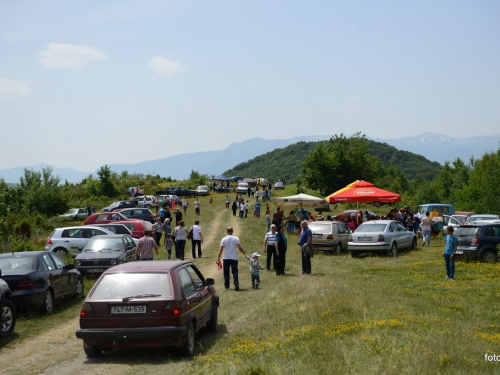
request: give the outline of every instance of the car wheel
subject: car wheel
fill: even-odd
[[[84,350],[84,351],[87,357],[89,358],[93,358],[98,357],[102,355],[102,347],[98,346],[93,346],[87,347],[84,342],[83,346]]]
[[[76,296],[74,296],[78,299],[82,299],[84,295],[84,289],[83,282],[81,278],[80,277],[77,281],[76,288]]]
[[[390,254],[390,256],[395,257],[397,256],[397,246],[396,242],[394,242],[391,247]]]
[[[42,307],[41,311],[43,315],[48,315],[52,313],[53,311],[54,304],[54,300],[52,292],[49,288],[46,292],[44,301]]]
[[[148,209],[152,207],[151,206],[150,204],[146,204],[148,205],[146,206]]]
[[[55,253],[59,256],[63,258],[68,254],[68,253],[67,249],[63,248],[59,248],[61,247],[54,249],[53,253],[54,252]]]
[[[214,304],[214,309],[212,315],[210,319],[207,323],[206,326],[206,330],[210,332],[217,332],[218,326],[218,309],[217,304]]]
[[[193,322],[190,322],[188,328],[186,336],[184,345],[180,348],[180,353],[182,356],[189,357],[193,356],[194,352],[195,342],[195,331]]]
[[[494,263],[498,261],[498,257],[496,253],[492,250],[487,250],[482,253],[482,258],[483,262],[488,263]]]
[[[335,247],[334,251],[336,254],[340,254],[341,252],[341,244],[339,244],[337,243]]]
[[[3,303],[1,307],[1,312],[0,333],[0,337],[5,337],[11,335],[14,330],[16,323],[16,312],[14,304],[10,299],[4,299]]]
[[[416,250],[417,246],[417,240],[415,237],[412,242],[411,249],[412,250]]]

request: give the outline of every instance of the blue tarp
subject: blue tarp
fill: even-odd
[[[220,175],[214,178],[213,179],[213,180],[218,181],[230,181],[231,179],[222,175]]]

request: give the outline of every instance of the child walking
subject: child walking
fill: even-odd
[[[454,228],[451,226],[447,226],[447,235],[444,240],[445,244],[443,254],[445,260],[445,264],[447,275],[447,279],[454,280],[454,258],[455,254],[458,244],[458,240],[456,236],[454,236]]]
[[[248,260],[249,258],[250,262],[250,269],[251,277],[252,289],[258,289],[260,282],[260,270],[264,270],[264,267],[261,267],[259,263],[259,259],[260,255],[256,252],[254,252],[251,258],[245,255]]]
[[[171,260],[172,247],[173,243],[171,232],[166,235],[165,242],[165,249],[167,250],[168,254],[168,260]]]

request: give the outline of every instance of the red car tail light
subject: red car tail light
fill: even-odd
[[[34,289],[38,287],[37,286],[34,282],[34,281],[29,278],[29,277],[25,277],[21,279],[17,285],[16,290]]]
[[[333,240],[334,239],[334,235],[331,234],[327,236],[328,241],[329,240]]]
[[[88,318],[95,317],[95,313],[91,305],[87,303],[83,303],[82,306],[80,314],[80,318]]]
[[[383,235],[381,234],[379,234],[378,238],[378,242],[385,242],[385,239]]]
[[[478,238],[476,237],[472,237],[471,241],[471,245],[478,245]]]
[[[46,242],[47,245],[51,245],[52,243],[51,238],[49,237]]]
[[[180,310],[177,302],[170,302],[168,303],[167,303],[162,313],[163,316],[171,316],[169,315],[178,316],[180,315]]]

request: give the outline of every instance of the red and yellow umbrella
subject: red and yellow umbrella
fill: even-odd
[[[375,187],[372,183],[362,180],[358,180],[337,191],[326,197],[325,200],[330,203],[366,202],[376,202],[391,203],[401,200],[401,195],[394,193]]]

